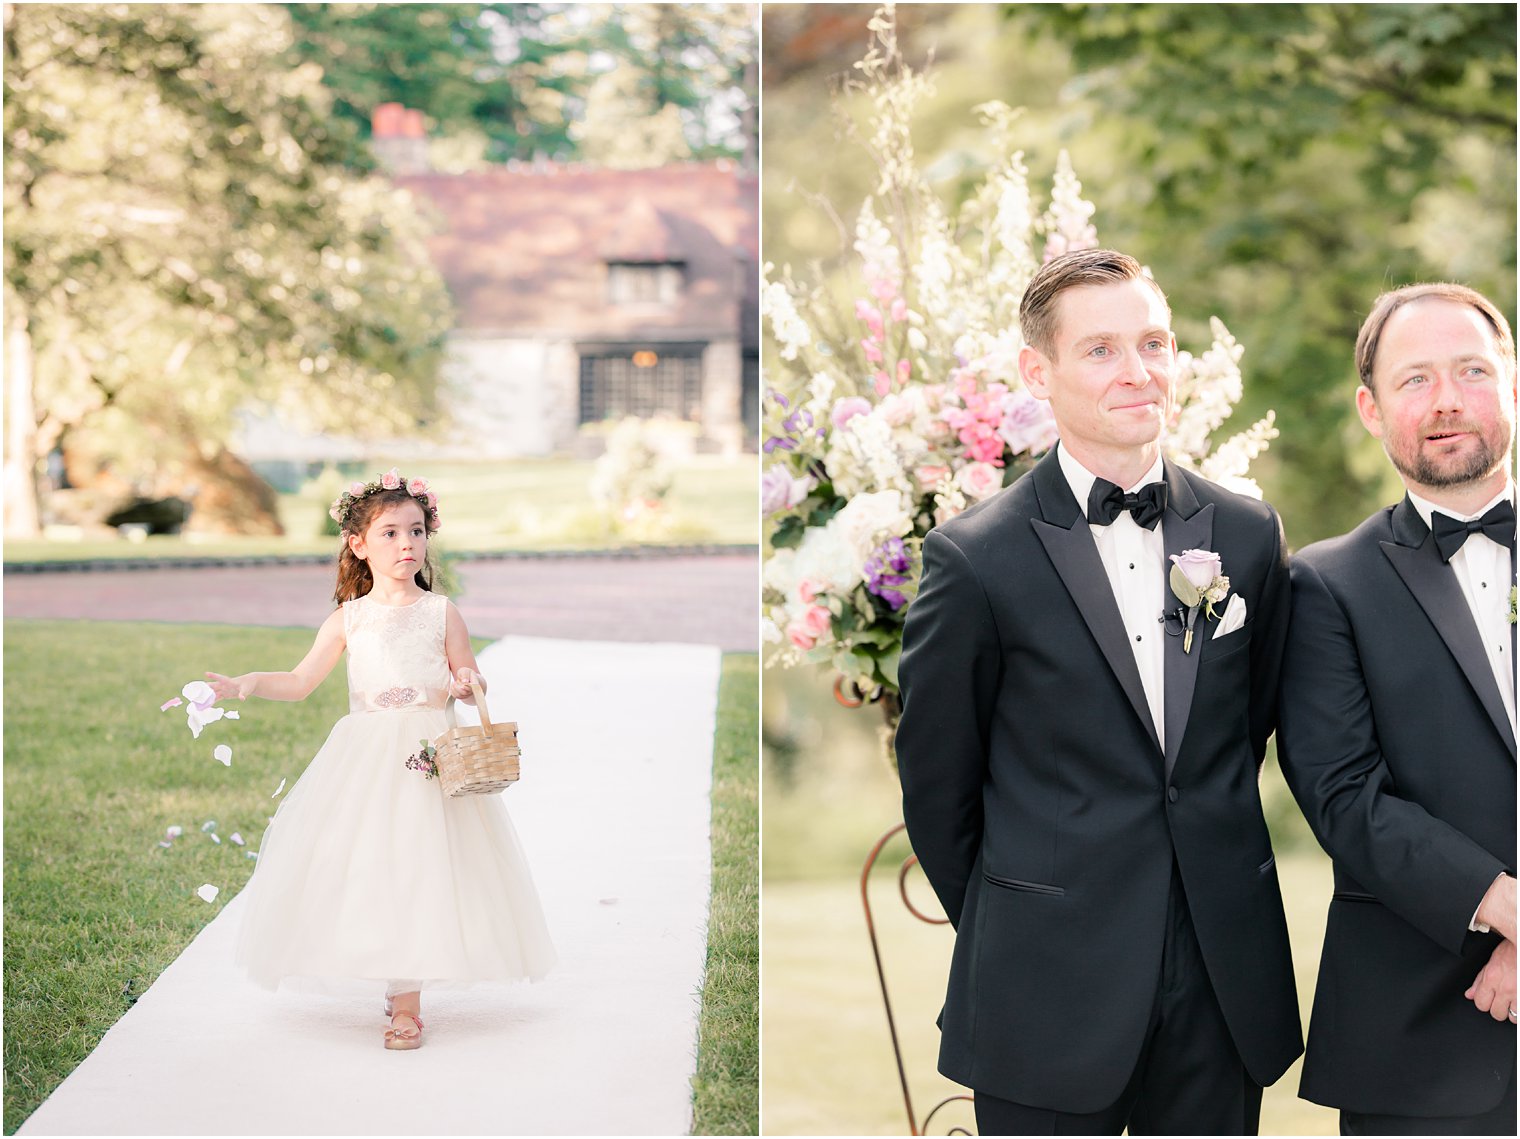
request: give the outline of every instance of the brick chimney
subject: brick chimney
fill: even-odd
[[[418,110],[406,108],[402,104],[393,102],[377,105],[372,114],[372,150],[382,169],[390,175],[412,175],[429,173],[431,169],[428,154],[428,144],[422,113]]]

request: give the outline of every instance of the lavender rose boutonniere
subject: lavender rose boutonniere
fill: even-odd
[[[1173,593],[1183,603],[1177,614],[1184,629],[1184,653],[1190,653],[1195,622],[1201,607],[1210,619],[1217,618],[1213,605],[1223,602],[1229,592],[1230,579],[1222,573],[1222,563],[1219,553],[1197,549],[1170,556],[1173,566],[1170,572],[1169,583]]]

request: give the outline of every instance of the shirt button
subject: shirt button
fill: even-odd
[[[1129,563],[1129,567],[1128,568],[1132,570],[1136,568],[1136,567],[1135,563]]]
[[[1137,634],[1135,637],[1136,642],[1140,642],[1143,641],[1143,636]]]

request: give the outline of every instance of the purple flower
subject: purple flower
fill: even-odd
[[[867,590],[885,600],[894,612],[907,604],[907,598],[900,589],[911,581],[908,572],[912,562],[901,537],[894,537],[885,541],[864,564]]]
[[[1003,400],[1003,417],[997,433],[1006,443],[1013,454],[1038,454],[1048,450],[1058,439],[1058,430],[1048,402],[1037,399],[1024,390],[1009,393]]]
[[[793,508],[803,501],[811,489],[811,480],[807,477],[796,478],[790,475],[784,466],[778,464],[767,468],[761,479],[761,502],[763,513],[770,514]]]
[[[841,399],[835,403],[832,412],[832,420],[836,429],[843,429],[849,421],[857,416],[871,413],[872,404],[863,397],[854,396]]]

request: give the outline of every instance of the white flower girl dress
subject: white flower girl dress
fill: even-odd
[[[444,648],[447,599],[430,592],[408,606],[385,606],[366,596],[343,604],[350,708],[282,802],[262,841],[235,950],[235,960],[257,983],[273,989],[288,979],[301,987],[340,992],[353,979],[430,988],[541,977],[556,960],[527,863],[500,795],[445,797],[438,782],[404,766],[408,758],[447,727],[444,710],[450,676]]]

